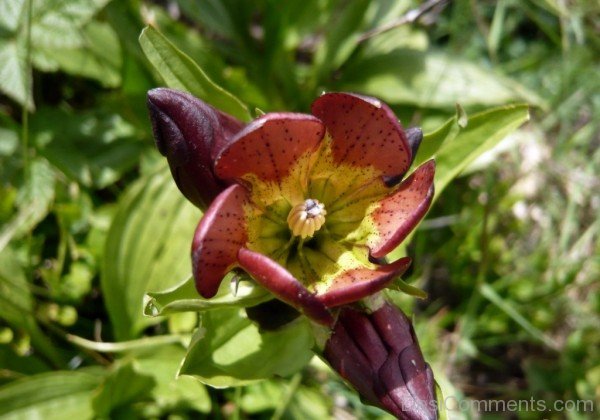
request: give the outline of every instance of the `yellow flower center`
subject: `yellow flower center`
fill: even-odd
[[[291,231],[294,236],[299,236],[303,239],[309,237],[311,237],[324,225],[326,212],[324,205],[317,200],[309,198],[303,202],[293,207],[288,215],[287,220],[288,225]]]

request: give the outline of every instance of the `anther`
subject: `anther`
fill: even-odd
[[[323,204],[317,200],[309,198],[303,202],[293,207],[290,212],[287,218],[288,225],[293,235],[303,238],[311,237],[322,227],[325,222],[325,216],[327,213]]]

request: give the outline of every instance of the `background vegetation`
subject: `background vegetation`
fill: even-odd
[[[461,121],[485,109],[518,102],[531,104],[531,120],[506,138],[501,128],[473,149],[477,135],[460,137],[440,160],[448,169],[440,187],[460,171],[463,175],[446,186],[407,250],[415,261],[406,281],[429,292],[422,302],[393,292],[389,295],[414,318],[421,345],[445,394],[457,399],[542,400],[551,408],[555,400],[592,400],[597,411],[600,403],[600,194],[600,7],[587,0],[410,1],[340,0],[204,0],[152,1],[130,0],[0,0],[0,417],[221,418],[384,418],[382,411],[361,405],[357,397],[316,358],[302,371],[286,377],[220,390],[209,388],[190,376],[174,377],[198,319],[194,313],[166,311],[160,294],[145,311],[166,315],[152,318],[142,313],[143,294],[175,285],[189,275],[188,243],[200,213],[182,200],[153,145],[145,103],[146,90],[163,85],[184,88],[244,119],[256,109],[307,111],[311,102],[322,90],[348,90],[376,96],[391,104],[406,126],[420,125],[429,133],[454,115],[457,101],[462,107],[456,118]],[[594,418],[590,412],[516,412],[522,418]],[[202,325],[226,323],[216,315],[207,316]],[[476,412],[454,410],[451,417],[477,416]],[[218,84],[242,100],[248,108],[218,89]],[[191,374],[207,367],[186,366]],[[500,116],[519,108],[499,108]],[[429,139],[445,139],[440,130]],[[468,118],[467,129],[480,119]],[[459,130],[456,119],[447,130]],[[159,65],[163,53],[172,58]],[[483,413],[494,418],[504,413]]]

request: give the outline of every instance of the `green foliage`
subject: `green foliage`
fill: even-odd
[[[406,126],[421,125],[426,133],[413,167],[433,157],[436,161],[436,202],[417,233],[395,253],[411,255],[414,269],[388,295],[413,316],[421,345],[447,398],[499,399],[591,400],[599,407],[600,324],[598,191],[600,112],[600,40],[597,29],[600,12],[595,2],[550,0],[481,2],[458,0],[431,9],[417,21],[397,24],[423,1],[223,0],[156,2],[141,0],[0,0],[0,187],[0,418],[161,418],[232,417],[317,419],[350,416],[368,419],[390,418],[378,409],[366,406],[321,363],[312,357],[313,330],[302,318],[276,331],[262,331],[243,310],[273,297],[247,277],[228,275],[215,299],[200,299],[190,277],[189,244],[201,214],[183,199],[154,147],[145,102],[146,91],[161,84],[190,92],[216,107],[247,121],[251,110],[308,112],[312,100],[323,91],[348,90],[378,97],[390,104]],[[581,418],[586,414],[546,412],[545,418]],[[482,414],[450,411],[450,417]]]
[[[172,182],[168,171],[163,167],[156,172],[140,179],[123,194],[109,232],[104,253],[102,283],[106,305],[117,338],[123,340],[137,337],[146,326],[161,321],[158,319],[144,318],[142,311],[143,294],[148,290],[164,289],[177,283],[183,278],[187,278],[190,268],[190,263],[187,258],[190,240],[198,220],[200,213],[183,198]]]
[[[188,352],[179,372],[182,375],[191,375],[212,386],[219,387],[240,385],[275,376],[288,376],[303,368],[312,356],[311,350],[314,340],[307,321],[298,320],[276,331],[261,332],[258,327],[246,317],[240,317],[239,309],[223,309],[203,313],[202,324],[191,341]]]

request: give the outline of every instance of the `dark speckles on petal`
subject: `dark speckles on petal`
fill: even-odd
[[[251,123],[234,138],[229,146],[216,158],[215,171],[219,177],[229,180],[239,179],[250,172],[265,181],[279,181],[288,174],[289,170],[296,161],[296,157],[301,155],[307,151],[316,149],[324,135],[325,131],[323,124],[316,118],[311,115],[288,113],[267,114]]]
[[[384,176],[397,176],[405,173],[411,160],[411,151],[405,135],[400,124],[391,109],[375,99],[347,93],[330,93],[322,96],[313,103],[312,112],[323,121],[333,139],[332,148],[335,159],[339,162],[349,162],[359,166],[373,166],[380,170]],[[366,149],[360,145],[369,143],[370,147]]]
[[[435,171],[435,165],[434,161],[428,161],[415,170],[413,174],[399,185],[396,190],[381,201],[380,205],[370,216],[374,223],[376,231],[369,237],[367,244],[371,250],[371,256],[377,258],[383,257],[397,246],[407,236],[426,213],[433,197],[433,182]]]

